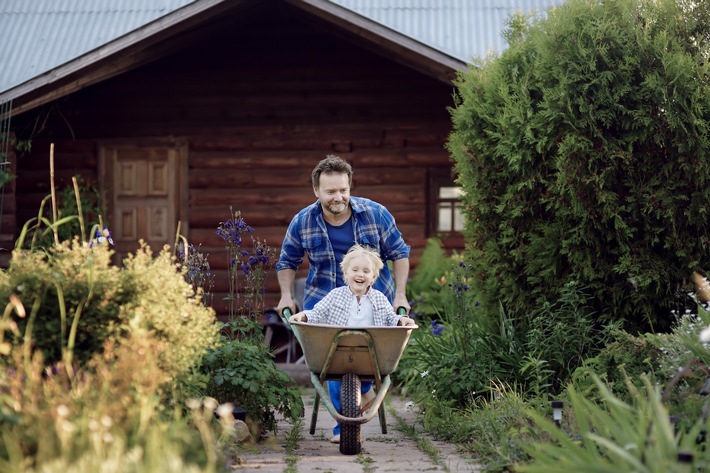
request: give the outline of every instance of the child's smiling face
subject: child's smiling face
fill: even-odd
[[[373,283],[376,277],[375,271],[371,259],[363,255],[358,255],[351,260],[349,266],[345,269],[344,278],[346,283],[354,294],[359,295],[364,295]]]

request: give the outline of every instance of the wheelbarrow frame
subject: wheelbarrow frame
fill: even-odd
[[[396,368],[412,332],[418,326],[383,326],[353,327],[293,322],[287,321],[291,311],[285,309],[283,315],[285,322],[289,324],[303,351],[307,365],[311,373],[311,381],[316,391],[310,427],[310,434],[315,434],[319,408],[321,399],[329,414],[344,426],[358,426],[355,430],[344,428],[340,435],[355,435],[357,447],[352,451],[344,451],[345,444],[353,444],[353,439],[341,441],[341,453],[356,454],[360,452],[359,426],[373,419],[375,415],[379,416],[382,433],[387,434],[387,424],[383,401],[391,385],[390,375]],[[332,380],[345,380],[349,376],[347,385],[351,386],[353,377],[367,381],[374,381],[377,395],[365,415],[347,416],[337,412],[324,387],[325,381]],[[347,394],[357,396],[359,405],[360,391]],[[403,307],[397,310],[402,315]],[[387,347],[378,346],[378,341]],[[359,380],[356,385],[360,386]]]

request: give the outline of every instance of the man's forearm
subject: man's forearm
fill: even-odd
[[[397,260],[393,261],[393,276],[395,284],[395,294],[401,296],[406,297],[406,287],[410,266],[408,258],[404,258]]]
[[[293,298],[292,291],[293,285],[295,280],[296,272],[297,271],[289,269],[285,269],[277,272],[277,278],[279,285],[281,293],[281,297],[287,296],[287,297]]]

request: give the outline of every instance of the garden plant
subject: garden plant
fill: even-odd
[[[239,453],[234,420],[237,404],[245,410],[254,434],[275,429],[274,412],[299,417],[302,409],[300,396],[286,374],[277,370],[255,319],[268,261],[266,245],[258,241],[253,252],[239,250],[243,273],[253,270],[240,287],[234,287],[233,297],[240,291],[248,293],[251,311],[235,313],[227,322],[221,322],[207,302],[213,278],[205,255],[178,236],[175,247],[154,251],[144,244],[118,266],[112,263],[111,232],[101,222],[86,226],[78,181],[69,191],[59,191],[67,197],[73,192],[76,199],[47,197],[36,217],[24,225],[7,270],[0,271],[0,294],[5,302],[0,331],[0,472],[205,472],[224,471]],[[74,215],[71,205],[60,208],[65,202],[76,202]],[[77,224],[72,232],[62,227],[71,223]]]
[[[418,402],[418,421],[433,435],[453,441],[480,461],[488,471],[687,471],[706,469],[708,346],[701,336],[710,321],[694,294],[691,273],[707,274],[709,229],[705,208],[709,197],[710,105],[710,3],[679,0],[569,0],[537,17],[512,16],[507,30],[508,50],[479,60],[458,78],[455,106],[451,108],[454,129],[448,144],[464,195],[466,251],[446,258],[448,265],[442,269],[442,249],[431,242],[420,259],[428,262],[410,281],[413,315],[429,329],[414,334],[397,373],[402,392]],[[564,403],[560,427],[552,421],[552,400]]]

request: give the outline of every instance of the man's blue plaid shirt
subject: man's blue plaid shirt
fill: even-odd
[[[283,241],[279,260],[276,265],[276,271],[287,269],[297,270],[302,263],[305,252],[309,263],[309,273],[307,277],[303,309],[311,309],[332,290],[336,287],[336,278],[339,270],[333,248],[329,240],[320,202],[316,202],[300,211],[291,221]],[[385,294],[391,303],[394,298],[395,286],[387,262],[409,257],[410,247],[405,243],[392,215],[384,206],[368,199],[350,196],[350,204],[353,214],[353,226],[355,242],[378,249],[381,257],[385,265],[375,283],[374,287]]]

